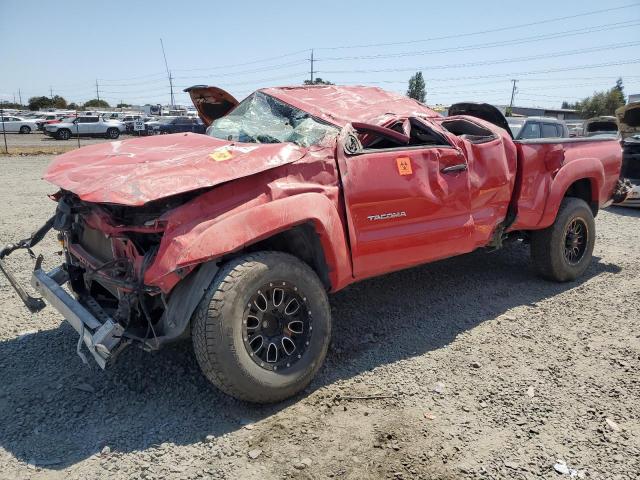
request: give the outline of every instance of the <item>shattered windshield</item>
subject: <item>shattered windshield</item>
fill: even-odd
[[[214,121],[207,131],[208,135],[221,139],[246,143],[279,143],[290,142],[306,147],[316,144],[329,136],[334,136],[338,134],[338,128],[321,122],[315,119],[308,113],[296,108],[262,92],[256,92],[244,100],[229,114]]]

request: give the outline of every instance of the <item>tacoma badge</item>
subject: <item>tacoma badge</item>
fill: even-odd
[[[399,212],[392,212],[376,215],[371,215],[367,216],[368,220],[373,221],[383,220],[388,219],[401,217],[405,217],[407,216],[405,211],[401,211]]]

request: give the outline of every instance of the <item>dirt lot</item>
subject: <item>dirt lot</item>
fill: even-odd
[[[106,372],[84,366],[75,353],[77,335],[51,308],[30,316],[4,279],[0,279],[0,478],[82,479],[87,478],[370,479],[496,479],[569,478],[572,468],[577,478],[612,479],[639,479],[640,463],[640,210],[615,208],[600,213],[594,262],[582,280],[566,284],[548,283],[531,275],[527,247],[518,243],[492,254],[480,252],[367,281],[333,296],[334,338],[325,366],[305,394],[281,405],[258,407],[233,401],[212,388],[200,373],[188,343],[152,355],[136,350],[126,351],[114,368]],[[44,196],[53,189],[38,179],[50,157],[0,157],[1,244],[26,236],[52,213],[53,203]],[[32,263],[24,253],[10,257],[10,265],[26,280]],[[57,262],[55,241],[49,239],[36,249],[46,254],[50,267]]]
[[[10,155],[21,154],[34,154],[51,153],[49,154],[61,153],[78,148],[78,141],[76,137],[66,141],[54,139],[39,132],[35,133],[27,134],[6,133],[7,147]],[[102,138],[80,137],[80,146],[84,146],[113,140]],[[4,140],[0,129],[0,154],[5,154],[5,149]],[[121,139],[132,138],[128,135],[122,135]]]

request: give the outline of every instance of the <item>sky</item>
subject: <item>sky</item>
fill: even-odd
[[[508,105],[512,91],[512,79],[516,79],[515,106],[559,107],[563,99],[572,102],[612,86],[622,76],[626,94],[640,93],[640,0],[591,1],[481,2],[464,0],[437,2],[418,1],[386,2],[385,8],[372,1],[326,0],[310,3],[298,1],[260,2],[172,1],[44,1],[0,0],[0,101],[21,97],[24,103],[32,96],[56,94],[78,103],[96,97],[96,82],[100,96],[113,105],[122,101],[133,104],[170,103],[169,83],[159,38],[164,42],[168,66],[174,79],[176,103],[189,104],[188,96],[181,91],[192,84],[219,85],[241,100],[255,89],[268,86],[299,84],[310,77],[310,56],[313,48],[315,76],[340,84],[370,85],[405,93],[409,76],[420,70],[425,76],[429,106],[469,100]]]

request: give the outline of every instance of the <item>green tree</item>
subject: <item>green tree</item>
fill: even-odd
[[[10,102],[6,101],[2,101],[1,103],[0,101],[0,107],[6,109],[24,109],[24,106],[18,103]]]
[[[426,99],[426,89],[425,82],[423,77],[422,72],[418,72],[409,79],[407,94],[408,97],[415,99],[420,102],[424,103]]]
[[[83,107],[100,108],[110,108],[110,105],[104,100],[95,99],[91,99],[83,104]]]
[[[79,109],[79,105],[74,102],[72,102],[68,104],[67,108],[73,110],[77,110]]]
[[[130,104],[122,103],[118,103],[116,106],[116,108],[127,108],[132,106]]]
[[[67,101],[62,96],[56,95],[51,98],[45,96],[35,97],[31,97],[28,102],[28,106],[30,110],[37,110],[49,108],[57,108],[62,109],[67,108]]]
[[[616,109],[625,104],[624,88],[622,79],[619,77],[615,84],[611,89],[604,91],[594,92],[592,96],[586,98],[573,104],[566,101],[562,103],[562,108],[572,108],[578,111],[582,118],[588,118],[609,115],[614,115]]]
[[[329,81],[323,79],[319,77],[316,77],[313,81],[309,80],[305,80],[304,83],[306,85],[333,85],[333,83]]]

